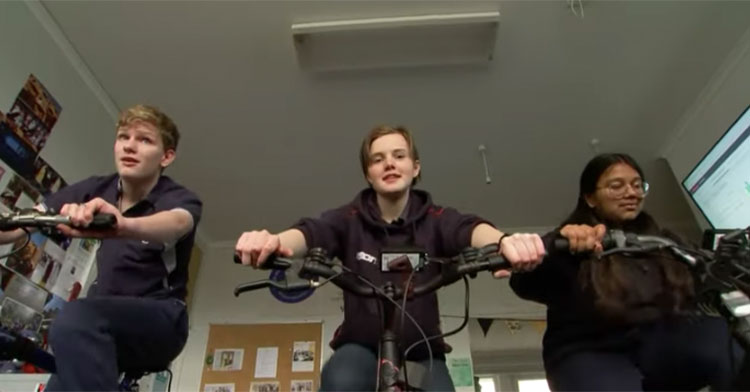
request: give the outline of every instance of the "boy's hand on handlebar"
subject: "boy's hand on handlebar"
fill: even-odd
[[[602,240],[606,232],[606,227],[602,224],[600,224],[595,226],[570,224],[563,227],[560,231],[560,235],[568,239],[571,253],[589,252],[593,251],[597,253],[603,251]]]
[[[72,237],[101,238],[116,236],[122,227],[123,221],[123,217],[118,208],[100,198],[96,198],[82,204],[64,204],[61,208],[60,215],[65,215],[70,217],[71,225],[58,225],[57,229],[65,235]],[[110,229],[104,230],[100,229],[96,230],[91,230],[87,229],[96,214],[111,214],[115,216],[116,220],[115,226]]]
[[[542,261],[546,253],[543,243],[540,236],[536,234],[517,233],[503,238],[500,245],[500,253],[513,267],[513,271],[530,271],[536,268]],[[506,277],[510,275],[509,271],[500,270],[492,274],[497,278]]]
[[[270,255],[275,253],[282,256],[290,257],[294,254],[291,249],[281,246],[279,235],[269,233],[267,230],[244,232],[239,238],[235,247],[235,254],[240,257],[243,265],[250,265],[257,268],[267,260]]]

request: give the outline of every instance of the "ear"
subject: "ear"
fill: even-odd
[[[414,176],[415,178],[419,176],[421,169],[421,165],[419,160],[414,160],[414,168],[415,172]]]
[[[593,208],[597,206],[596,199],[591,195],[584,195],[584,200],[585,198],[586,204],[590,207],[588,208]]]
[[[165,151],[160,163],[160,164],[163,169],[169,166],[174,160],[176,156],[176,153],[174,149],[170,149]]]

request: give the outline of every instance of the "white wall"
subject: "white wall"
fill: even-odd
[[[0,64],[0,111],[7,113],[30,74],[34,74],[60,103],[62,110],[58,123],[53,127],[51,135],[41,153],[42,157],[70,183],[96,173],[110,172],[113,168],[110,147],[113,141],[114,121],[111,109],[115,106],[101,100],[100,96],[81,75],[87,71],[79,64],[75,65],[61,47],[66,42],[62,35],[54,35],[55,24],[44,18],[48,16],[38,2],[33,1],[29,3],[1,1],[0,6],[0,50],[2,57]],[[46,379],[45,375],[1,375],[0,391],[32,391],[37,383]],[[4,186],[11,176],[6,173],[0,185]]]
[[[114,105],[100,94],[102,90],[92,89],[93,80],[84,65],[76,62],[75,53],[65,46],[66,41],[42,6],[36,1],[29,2],[3,1],[0,5],[0,51],[3,55],[0,64],[0,111],[7,113],[30,74],[34,74],[58,101],[62,107],[61,115],[41,153],[42,157],[70,183],[97,173],[106,173],[114,170],[111,148],[114,138]]]
[[[662,155],[666,158],[678,181],[683,179],[708,150],[729,127],[750,103],[750,29],[747,30],[736,46],[688,111],[684,115],[674,132],[675,134],[671,141],[663,150]],[[690,200],[693,212],[703,228],[711,227]],[[688,194],[682,193],[689,199]]]

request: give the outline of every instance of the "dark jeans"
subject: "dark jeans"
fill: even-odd
[[[56,363],[57,371],[49,380],[46,391],[118,391],[119,373],[138,369],[151,370],[164,369],[181,351],[187,339],[188,321],[185,306],[182,302],[174,299],[154,299],[129,297],[104,296],[81,299],[66,304],[53,322],[49,337]]]
[[[349,343],[338,348],[324,366],[322,371],[320,391],[375,391],[377,387],[377,353],[365,346]],[[455,390],[444,359],[433,359],[432,375],[422,389],[429,391],[451,391]],[[429,367],[429,359],[417,362],[425,367]]]
[[[731,390],[735,370],[741,365],[742,355],[740,347],[731,339],[727,324],[722,318],[703,317],[676,323],[663,322],[641,327],[633,344],[628,350],[610,351],[582,351],[568,356],[546,369],[549,386],[554,391],[650,391],[697,390],[709,385],[714,390]]]

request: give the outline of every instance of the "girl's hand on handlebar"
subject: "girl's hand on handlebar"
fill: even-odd
[[[600,224],[595,226],[570,224],[563,227],[560,231],[560,235],[568,239],[571,253],[589,252],[593,251],[598,253],[603,251],[602,240],[606,232],[606,227],[602,224]]]
[[[500,244],[500,253],[513,267],[513,271],[530,271],[536,268],[542,261],[546,253],[543,243],[540,236],[536,234],[517,233],[512,235],[504,237]],[[500,270],[492,274],[497,278],[506,277],[510,275],[509,271]]]
[[[269,233],[266,229],[259,231],[252,231],[242,233],[235,246],[235,253],[241,260],[243,265],[250,265],[257,268],[266,261],[271,254],[275,253],[282,256],[291,257],[293,254],[292,250],[281,246],[279,235]]]

